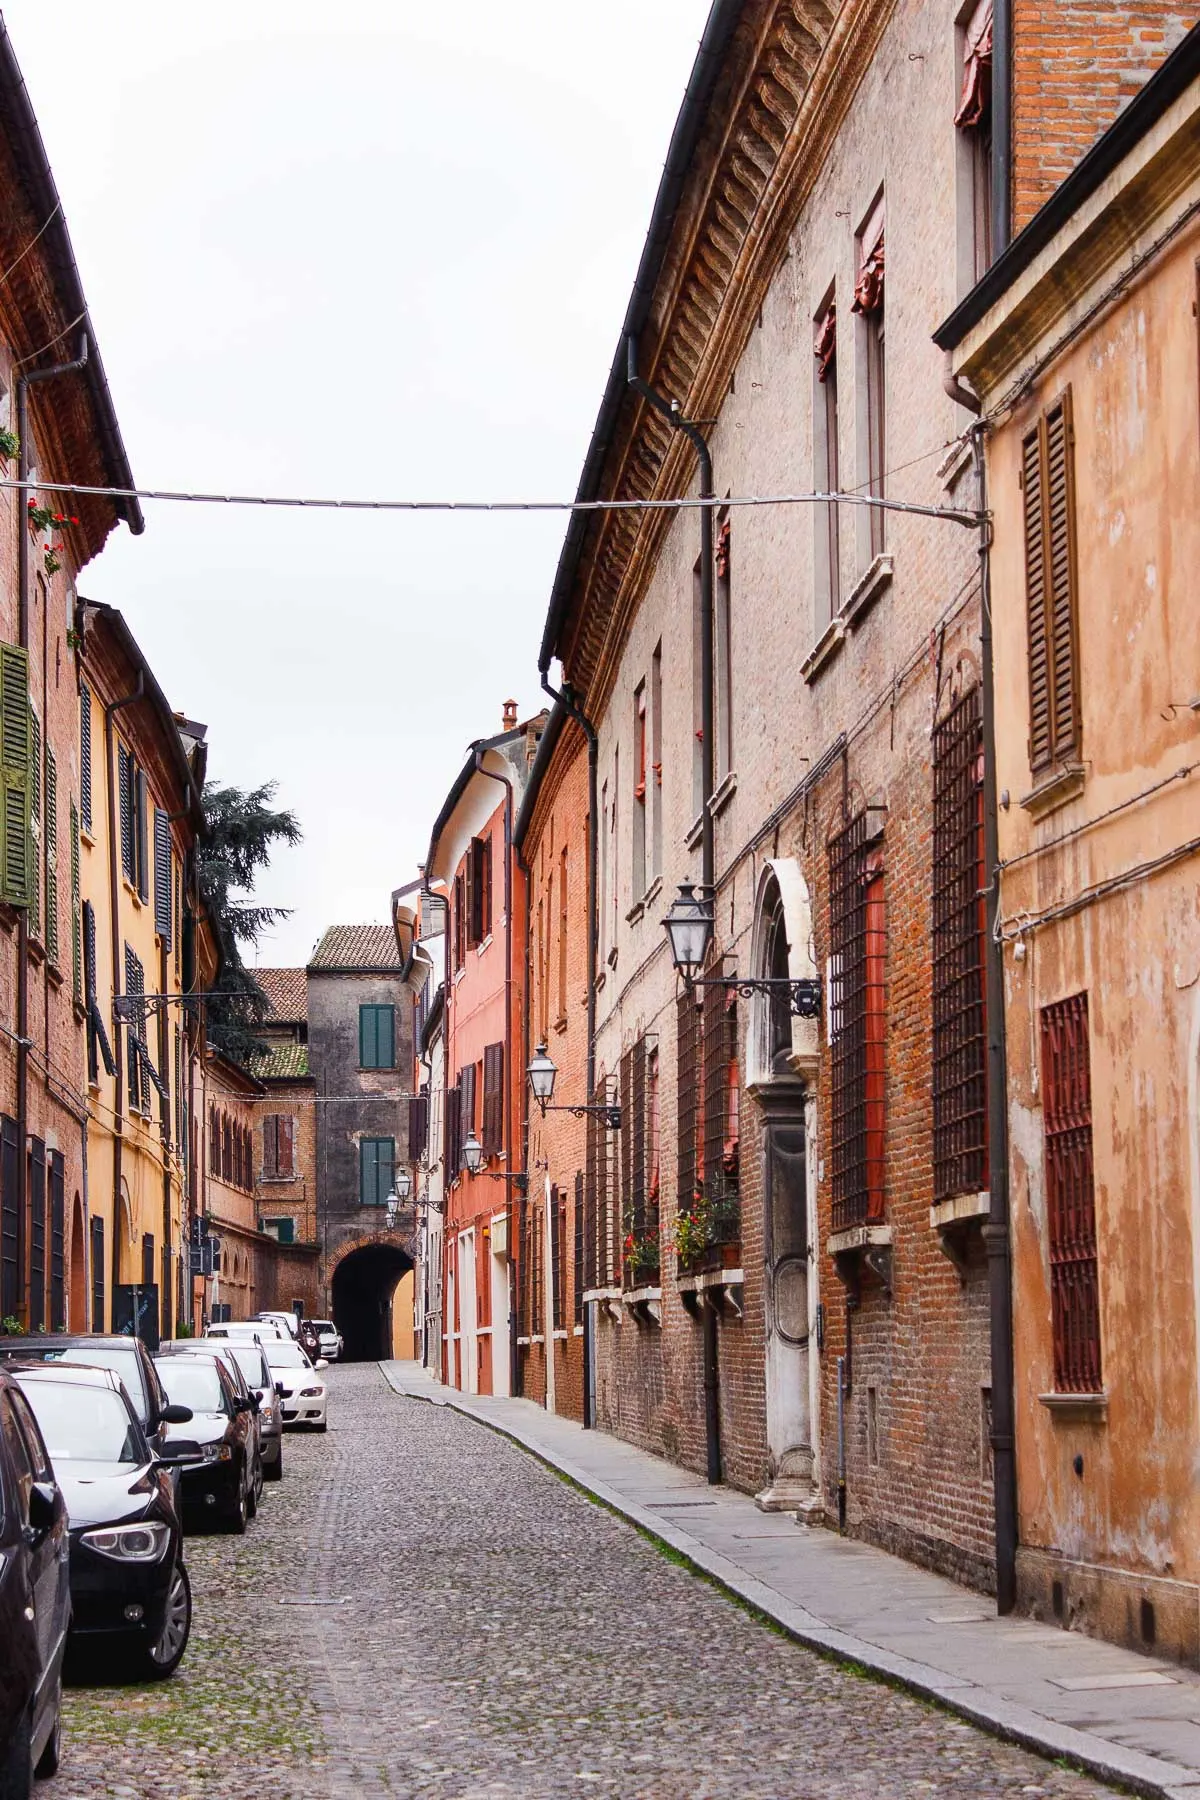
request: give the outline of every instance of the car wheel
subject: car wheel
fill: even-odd
[[[162,1629],[157,1640],[144,1651],[145,1671],[152,1679],[163,1680],[173,1674],[183,1656],[189,1638],[192,1614],[192,1603],[189,1577],[183,1562],[178,1561],[173,1574]]]
[[[248,1504],[245,1486],[240,1486],[235,1504],[225,1515],[225,1524],[228,1531],[236,1535],[242,1535],[246,1530],[248,1515]]]
[[[14,1731],[6,1750],[0,1754],[0,1800],[28,1800],[33,1782],[31,1719],[27,1713]]]
[[[259,1485],[257,1481],[252,1482],[246,1498],[247,1517],[252,1520],[256,1517],[258,1508]]]
[[[279,1455],[273,1463],[264,1465],[264,1481],[278,1482],[283,1478],[283,1462],[282,1443],[281,1441]]]
[[[58,1771],[61,1753],[62,1707],[62,1684],[61,1676],[56,1686],[53,1707],[53,1725],[51,1734],[44,1747],[34,1770],[35,1779],[42,1780],[53,1777]]]

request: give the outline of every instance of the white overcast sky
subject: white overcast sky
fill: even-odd
[[[425,0],[218,0],[186,7],[130,0],[57,0],[50,29],[44,0],[8,0],[3,9],[55,173],[132,467],[141,486],[372,497],[570,497],[577,482],[709,0],[510,0],[431,5]],[[148,503],[142,539],[120,528],[80,584],[83,593],[122,608],[173,706],[209,723],[210,775],[246,788],[272,778],[305,829],[304,845],[278,855],[259,896],[295,910],[259,954],[264,963],[303,963],[326,924],[387,918],[390,889],[413,876],[438,808],[471,740],[500,729],[502,700],[515,696],[524,716],[540,703],[535,661],[565,518],[473,520],[290,514]]]

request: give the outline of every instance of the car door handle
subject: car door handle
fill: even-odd
[[[35,1610],[33,1605],[28,1605],[23,1609],[25,1619],[30,1622],[35,1621]]]

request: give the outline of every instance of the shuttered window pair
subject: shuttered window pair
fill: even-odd
[[[295,1176],[295,1119],[290,1115],[272,1114],[265,1117],[263,1123],[263,1137],[264,1149],[263,1172],[265,1179],[289,1179]]]
[[[365,1207],[384,1206],[394,1187],[395,1144],[392,1138],[363,1138],[360,1142],[360,1204]]]
[[[368,1004],[359,1006],[359,1064],[362,1069],[391,1069],[395,1067],[394,1006]]]
[[[489,1158],[499,1155],[503,1149],[503,1104],[504,1046],[502,1042],[485,1047],[483,1062],[483,1097],[481,1142],[484,1153]]]
[[[123,874],[144,902],[149,901],[148,810],[148,791],[145,773],[138,764],[133,752],[117,742],[120,838]]]
[[[1022,445],[1030,724],[1029,749],[1030,769],[1035,777],[1079,758],[1081,740],[1075,501],[1071,394],[1068,388],[1025,437]]]

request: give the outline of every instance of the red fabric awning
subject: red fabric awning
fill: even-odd
[[[814,353],[818,362],[818,379],[824,383],[829,373],[830,367],[836,356],[836,306],[832,301],[818,323]]]
[[[953,123],[959,128],[970,129],[980,124],[990,109],[992,88],[993,39],[993,0],[982,0],[967,29],[964,47],[963,83],[959,106]]]
[[[866,253],[858,275],[851,310],[864,315],[872,314],[882,309],[884,293],[885,251],[884,237],[882,231],[871,249]]]

